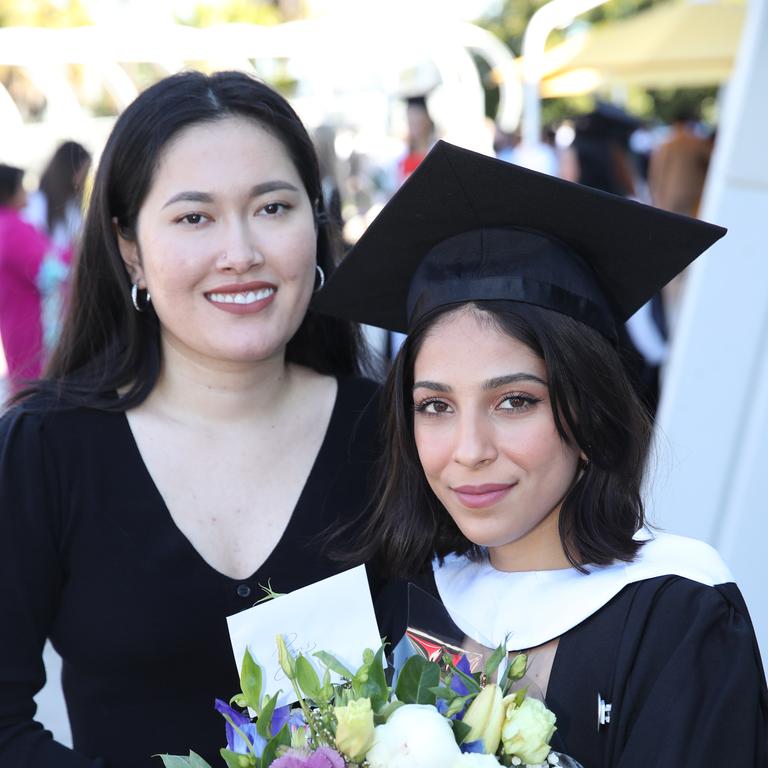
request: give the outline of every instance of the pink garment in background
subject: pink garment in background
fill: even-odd
[[[43,297],[40,285],[41,270],[47,259],[53,259],[63,267],[69,260],[71,252],[57,253],[47,237],[30,224],[24,221],[16,209],[0,206],[0,333],[7,362],[9,379],[14,388],[25,380],[40,377],[44,354],[42,307]]]

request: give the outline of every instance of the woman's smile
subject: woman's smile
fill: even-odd
[[[493,506],[500,501],[515,487],[515,483],[493,484],[471,485],[463,485],[452,489],[459,501],[466,507],[472,509],[480,509]]]

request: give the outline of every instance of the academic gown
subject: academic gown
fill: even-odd
[[[674,768],[682,766],[727,766],[731,768],[766,768],[768,764],[768,693],[757,643],[745,603],[727,568],[712,549],[702,542],[661,533],[641,549],[636,563],[591,568],[585,576],[574,569],[520,574],[496,572],[490,565],[451,556],[415,583],[442,601],[452,619],[465,635],[490,648],[506,640],[509,651],[529,649],[559,636],[545,702],[557,717],[557,729],[550,746],[590,768]],[[405,585],[399,584],[382,593],[377,605],[382,633],[398,642],[407,621]],[[600,723],[599,701],[610,705],[609,722]]]

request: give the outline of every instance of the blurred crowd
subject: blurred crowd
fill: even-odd
[[[57,335],[67,297],[67,282],[82,220],[83,195],[91,165],[91,152],[74,141],[65,141],[53,153],[34,191],[26,192],[24,171],[11,165],[0,165],[0,330],[7,369],[6,394],[24,381],[39,376]],[[680,111],[669,125],[651,124],[635,117],[616,105],[598,101],[593,110],[545,128],[538,143],[522,142],[519,133],[510,134],[489,123],[490,142],[498,159],[690,216],[697,216],[715,136],[692,111]],[[399,154],[388,165],[355,150],[338,153],[339,137],[333,126],[321,125],[314,134],[321,163],[326,209],[338,225],[346,248],[354,243],[387,200],[409,176],[449,126],[436,125],[429,108],[429,94],[413,94],[403,100],[405,130]],[[625,361],[646,404],[654,412],[660,393],[660,381],[685,282],[684,273],[629,320],[620,343]],[[369,327],[365,332],[372,349],[373,374],[383,374],[402,341],[401,336]]]
[[[6,389],[15,390],[25,381],[39,376],[57,338],[67,297],[67,282],[82,220],[83,189],[91,164],[91,154],[78,142],[66,141],[56,149],[42,173],[37,189],[30,193],[25,189],[25,171],[12,165],[0,164],[0,327],[7,377]]]

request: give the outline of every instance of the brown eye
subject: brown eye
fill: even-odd
[[[452,412],[451,407],[445,402],[441,400],[426,400],[416,405],[414,410],[418,413],[422,413],[428,415],[438,415]]]
[[[500,410],[518,412],[526,410],[538,403],[540,399],[527,395],[518,394],[514,395],[508,395],[503,398],[497,407]]]

